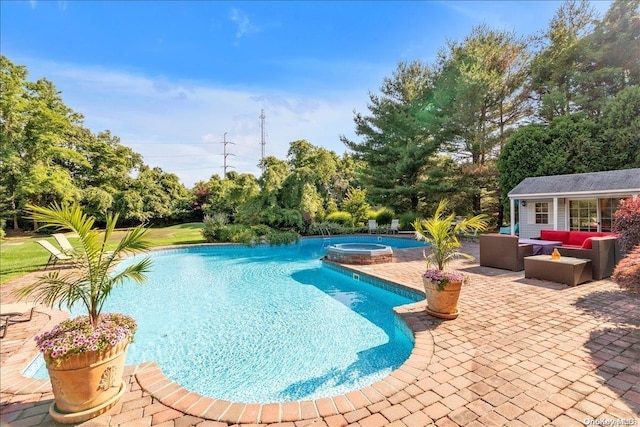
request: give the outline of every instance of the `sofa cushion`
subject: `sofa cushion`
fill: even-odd
[[[556,241],[560,241],[564,243],[568,243],[570,231],[554,230],[541,230],[540,235],[540,240]],[[580,242],[580,246],[581,244],[583,242]]]
[[[592,249],[592,237],[588,237],[590,238],[585,239],[582,245],[582,249]]]
[[[569,239],[566,243],[570,245],[581,246],[586,239],[590,237],[600,237],[601,233],[597,232],[577,231],[571,231],[569,234]]]

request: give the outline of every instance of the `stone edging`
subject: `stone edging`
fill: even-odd
[[[414,383],[429,365],[434,352],[433,336],[429,330],[425,330],[423,325],[411,311],[423,310],[424,301],[399,307],[394,310],[405,321],[414,335],[414,347],[408,359],[396,370],[386,377],[364,388],[341,395],[313,400],[264,404],[250,404],[230,402],[225,400],[215,399],[193,393],[167,378],[155,362],[149,362],[138,365],[135,374],[137,380],[141,388],[163,404],[186,414],[201,418],[233,424],[245,423],[249,424],[289,422],[348,413],[382,401]]]

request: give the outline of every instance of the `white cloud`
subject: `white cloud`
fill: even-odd
[[[284,159],[291,141],[306,138],[310,143],[330,149],[342,154],[346,149],[339,139],[340,134],[354,139],[353,110],[364,111],[367,99],[367,87],[322,95],[306,96],[277,89],[229,89],[199,82],[173,80],[162,76],[157,77],[98,67],[86,67],[20,58],[16,58],[16,63],[25,64],[30,71],[29,81],[44,77],[53,81],[68,106],[85,116],[85,124],[94,132],[108,130],[120,137],[123,144],[142,154],[146,163],[177,174],[183,183],[190,188],[197,180],[208,180],[212,174],[222,175],[223,157],[223,134],[227,131],[228,153],[227,162],[231,170],[259,175],[260,171],[257,165],[261,155],[260,111],[264,108],[266,117],[266,154]]]
[[[230,14],[230,18],[233,22],[237,24],[236,38],[239,39],[245,35],[259,32],[260,28],[252,23],[247,15],[242,11],[238,9],[232,8]]]

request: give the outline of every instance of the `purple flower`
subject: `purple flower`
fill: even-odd
[[[34,339],[39,350],[47,357],[53,359],[63,359],[69,355],[82,353],[88,351],[102,351],[126,339],[132,341],[137,326],[133,318],[127,315],[111,313],[100,316],[99,323],[96,328],[92,327],[88,316],[82,316],[62,322],[50,331],[38,336]]]
[[[453,282],[464,282],[466,279],[465,275],[459,272],[455,271],[446,271],[435,269],[427,269],[423,275],[424,278],[432,281],[437,283],[439,288],[441,289],[447,284]]]

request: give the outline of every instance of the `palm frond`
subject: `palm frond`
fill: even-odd
[[[485,215],[477,215],[471,218],[455,221],[456,217],[454,213],[445,214],[449,203],[445,199],[441,200],[432,217],[425,219],[417,219],[414,223],[414,227],[417,239],[426,241],[430,246],[430,254],[424,253],[425,259],[428,265],[435,265],[439,270],[443,270],[452,259],[461,258],[474,259],[470,255],[457,251],[461,246],[458,236],[463,233],[467,233],[474,230],[482,231],[486,230],[488,223],[488,217]]]
[[[93,228],[96,219],[85,214],[78,205],[58,204],[53,203],[50,207],[28,206],[28,210],[32,219],[45,224],[44,226],[68,230],[78,234],[80,242],[80,249],[74,261],[74,271],[61,276],[56,271],[41,277],[35,282],[19,289],[16,293],[21,299],[30,296],[47,305],[64,304],[70,307],[80,301],[85,305],[94,324],[96,323],[104,302],[108,297],[113,287],[121,283],[128,278],[141,284],[145,279],[145,273],[149,271],[152,262],[148,258],[111,276],[115,266],[125,255],[147,250],[151,244],[143,238],[147,231],[144,227],[137,227],[128,232],[117,244],[116,248],[111,254],[106,251],[107,243],[113,234],[118,218],[118,214],[108,214],[105,229],[103,233]]]
[[[70,272],[60,276],[58,270],[39,277],[36,281],[30,284],[16,290],[14,294],[20,298],[30,297],[35,301],[50,307],[57,305],[59,307],[65,306],[69,309],[80,300],[88,309],[90,303],[86,296],[87,281],[79,280],[77,276]]]

